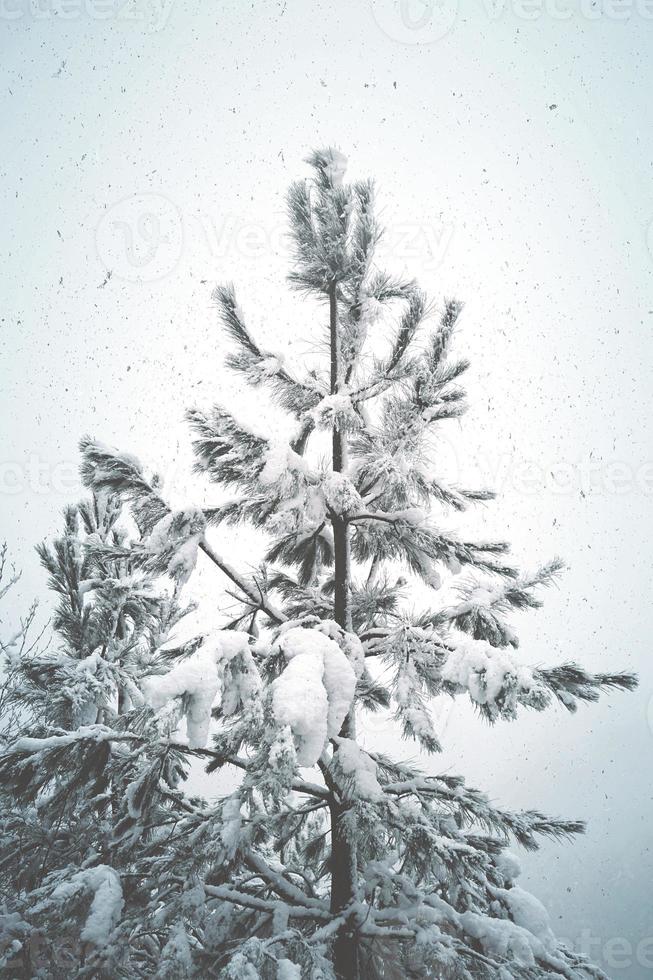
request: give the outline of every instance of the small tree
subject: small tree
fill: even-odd
[[[226,363],[254,387],[267,387],[294,421],[283,440],[240,423],[224,406],[188,412],[198,470],[237,496],[214,507],[171,511],[160,483],[134,458],[85,438],[82,474],[93,499],[68,512],[64,537],[39,552],[61,602],[54,622],[61,648],[23,663],[13,702],[28,706],[22,731],[0,758],[0,776],[12,795],[4,814],[5,843],[14,838],[1,867],[9,897],[4,961],[75,976],[271,978],[448,977],[603,977],[602,973],[556,941],[541,903],[514,884],[519,868],[509,842],[534,850],[540,837],[564,838],[584,830],[577,821],[552,820],[536,811],[506,813],[454,775],[426,776],[416,767],[363,748],[356,734],[368,712],[382,711],[428,754],[441,749],[429,707],[434,697],[467,695],[487,721],[515,718],[520,707],[542,710],[557,701],[572,712],[580,701],[595,701],[602,689],[634,687],[631,674],[590,674],[572,662],[545,670],[524,665],[507,618],[511,610],[539,607],[538,593],[562,568],[555,560],[529,577],[517,573],[504,542],[469,542],[441,530],[442,513],[492,499],[491,492],[447,487],[430,471],[429,438],[435,428],[465,411],[460,379],[469,364],[449,350],[462,305],[447,300],[437,317],[416,285],[377,270],[373,256],[379,237],[371,182],[344,183],[345,159],[329,148],[310,156],[311,179],[291,185],[288,201],[294,260],[289,282],[303,295],[316,297],[325,312],[330,364],[301,376],[253,338],[231,286],[218,287],[214,295],[231,347]],[[239,607],[230,620],[180,646],[169,632],[183,614],[179,599],[200,551],[222,572]],[[239,571],[210,545],[206,527],[250,522],[267,536],[266,558],[254,575]],[[210,801],[187,796],[183,781],[193,757],[224,777]],[[439,599],[443,566],[454,576],[460,598],[452,605]],[[433,607],[416,614],[408,600],[420,579]],[[396,323],[389,342],[382,332],[389,319]]]

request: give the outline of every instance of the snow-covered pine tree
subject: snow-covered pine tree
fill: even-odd
[[[457,776],[424,774],[419,768],[365,747],[357,736],[370,712],[382,712],[428,754],[440,749],[429,706],[436,697],[467,695],[489,723],[560,703],[570,712],[605,689],[634,687],[631,674],[590,674],[572,662],[548,669],[528,667],[508,621],[511,610],[540,606],[539,592],[562,568],[555,560],[528,577],[513,568],[504,542],[469,542],[443,530],[447,508],[460,512],[493,494],[446,486],[433,472],[428,453],[433,431],[465,410],[460,378],[468,366],[449,349],[461,304],[447,300],[437,316],[416,284],[382,273],[373,262],[379,235],[371,182],[345,183],[345,157],[331,148],[310,156],[311,178],[291,185],[288,201],[294,260],[290,279],[328,339],[329,363],[301,374],[255,341],[231,286],[217,288],[215,298],[231,347],[226,363],[255,388],[268,388],[289,417],[286,439],[251,429],[222,406],[189,412],[199,472],[236,496],[211,507],[171,510],[163,487],[135,458],[85,438],[82,473],[93,499],[67,515],[65,536],[40,554],[61,600],[55,623],[59,647],[24,662],[13,700],[24,705],[23,728],[0,756],[0,777],[11,795],[3,810],[4,855],[5,963],[24,976],[191,977],[256,980],[431,977],[470,978],[603,977],[602,972],[556,941],[541,903],[514,883],[520,869],[510,843],[534,850],[540,838],[564,838],[584,830],[581,823],[501,810]],[[216,581],[239,606],[233,616],[181,645],[174,640],[181,593],[200,552],[222,573]],[[240,569],[229,555],[229,523],[260,527],[267,551],[255,574]],[[193,758],[206,762],[206,800],[187,795],[183,779]],[[456,583],[456,601],[443,601],[442,568]],[[415,590],[431,599],[424,613],[413,613]]]
[[[0,703],[2,750],[0,768],[7,766],[9,794],[3,795],[0,805],[1,858],[0,877],[4,907],[0,920],[0,970],[3,976],[55,978],[69,976],[95,976],[95,961],[85,950],[97,948],[102,975],[112,975],[113,955],[106,942],[124,903],[119,875],[110,865],[121,861],[105,850],[110,839],[113,849],[122,835],[125,796],[131,813],[144,783],[165,783],[172,794],[184,773],[182,759],[169,744],[156,748],[158,735],[140,689],[167,632],[186,611],[178,605],[175,589],[168,594],[159,588],[140,555],[137,569],[131,555],[138,552],[138,534],[133,526],[127,549],[127,530],[120,523],[122,505],[118,496],[100,493],[64,511],[64,530],[51,547],[42,544],[37,550],[58,600],[53,617],[55,644],[38,643],[43,633],[28,641],[35,605],[9,642],[2,643],[4,684]],[[57,913],[59,901],[73,899],[87,907],[86,895],[94,896],[83,928],[76,919],[80,907],[74,901],[63,920]],[[147,755],[139,750],[144,743],[150,746]],[[121,847],[129,837],[130,819]],[[17,581],[11,575],[6,590]],[[134,458],[123,457],[132,467]]]

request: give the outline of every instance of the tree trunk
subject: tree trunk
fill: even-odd
[[[332,799],[330,806],[331,832],[331,911],[336,914],[356,898],[357,874],[357,860],[355,815],[349,804],[344,805]],[[332,519],[334,543],[334,617],[337,623],[348,631],[352,629],[350,599],[350,550],[348,526],[342,518],[335,515]],[[339,980],[360,980],[357,935],[342,930],[336,937],[334,944],[334,970]],[[338,393],[341,381],[341,365],[336,286],[335,282],[329,290],[331,371],[331,394]],[[347,436],[333,428],[333,471],[343,472],[347,463]],[[339,733],[344,737],[355,738],[355,715],[353,705]]]
[[[332,518],[334,541],[334,573],[335,577],[334,618],[345,630],[351,630],[350,589],[350,553],[348,528],[346,523],[341,517]],[[330,311],[331,395],[339,392],[341,381],[341,370],[340,341],[338,323],[336,288],[335,283],[329,291]],[[347,444],[346,435],[340,432],[334,427],[332,435],[332,463],[334,472],[344,472],[347,464]]]

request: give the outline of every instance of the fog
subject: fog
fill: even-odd
[[[465,485],[495,487],[500,499],[455,523],[469,535],[508,537],[523,568],[560,554],[570,567],[541,610],[515,620],[525,662],[549,665],[574,658],[594,670],[637,670],[642,680],[637,694],[613,694],[571,716],[559,708],[489,728],[461,704],[440,710],[444,756],[424,762],[431,771],[459,771],[496,801],[588,821],[588,834],[573,845],[547,845],[524,861],[526,883],[550,909],[554,930],[598,961],[612,978],[653,975],[651,703],[653,434],[651,419],[653,211],[651,96],[653,80],[653,3],[619,0],[432,1],[360,0],[190,3],[183,0],[1,0],[2,235],[0,530],[23,573],[19,600],[49,602],[32,545],[56,531],[62,506],[79,495],[76,442],[86,431],[161,468],[173,497],[209,503],[211,492],[192,477],[184,408],[220,399],[275,429],[281,417],[225,376],[211,288],[232,278],[257,337],[299,360],[312,355],[323,328],[320,311],[287,290],[284,194],[310,148],[334,142],[348,155],[352,177],[375,176],[386,233],[381,260],[394,271],[414,274],[436,302],[452,294],[466,302],[455,349],[471,358],[468,415],[444,429],[433,466]],[[249,560],[252,537],[217,530],[215,540],[234,562]],[[213,568],[201,569],[196,587],[207,609],[223,585]],[[376,728],[366,734],[380,746],[392,736]]]

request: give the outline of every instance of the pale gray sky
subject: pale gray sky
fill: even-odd
[[[460,705],[446,718],[446,757],[427,764],[459,771],[503,803],[589,820],[589,834],[574,846],[548,846],[526,862],[529,887],[548,903],[557,933],[586,946],[614,978],[653,976],[651,697],[651,555],[653,484],[651,361],[653,213],[651,98],[653,79],[653,0],[433,0],[358,0],[200,3],[183,0],[0,0],[3,248],[2,255],[0,478],[3,534],[24,571],[23,596],[44,593],[31,546],[57,528],[61,506],[76,495],[76,443],[88,431],[163,468],[174,496],[211,499],[188,474],[190,456],[182,410],[197,401],[235,400],[250,420],[280,422],[224,376],[210,290],[217,281],[235,279],[241,302],[263,342],[305,358],[321,333],[316,311],[286,290],[283,200],[288,181],[304,173],[302,159],[311,147],[335,141],[349,157],[352,176],[376,176],[388,234],[384,248],[388,266],[415,274],[436,300],[452,293],[467,302],[457,347],[471,357],[469,414],[445,431],[437,464],[470,485],[491,483],[502,498],[461,524],[469,534],[508,536],[526,568],[559,553],[571,567],[542,610],[518,622],[526,662],[549,664],[575,658],[594,669],[638,669],[642,683],[637,695],[615,695],[571,718],[557,710],[489,730]],[[228,532],[215,538],[234,559],[243,553],[243,540]],[[211,572],[200,577],[207,593],[216,586]]]

